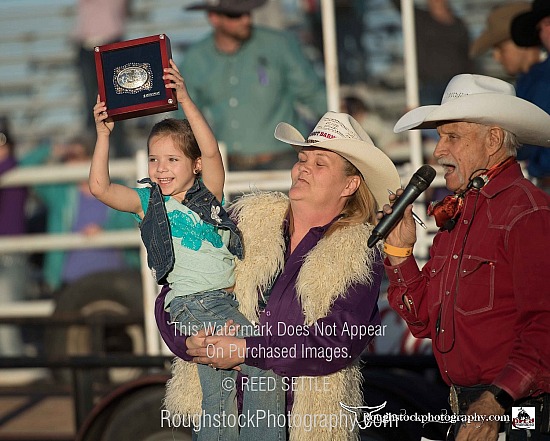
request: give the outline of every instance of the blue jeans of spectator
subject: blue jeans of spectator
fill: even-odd
[[[254,384],[267,384],[267,387],[259,388],[247,387],[243,396],[242,422],[252,421],[252,424],[239,424],[236,395],[236,383],[238,371],[230,370],[214,369],[206,365],[198,364],[198,371],[203,397],[202,404],[203,414],[200,430],[193,433],[193,439],[201,441],[284,441],[286,437],[286,424],[278,424],[278,415],[285,412],[285,394],[282,388],[282,379],[272,372],[241,364],[241,372],[251,378],[268,377],[272,380]],[[233,294],[222,289],[209,292],[175,297],[170,304],[170,318],[184,334],[191,335],[204,328],[220,329],[230,319],[240,326],[237,336],[244,337],[251,335],[252,325],[238,310],[238,303]],[[271,412],[272,418],[261,418],[264,413]],[[215,418],[219,418],[220,424],[216,423]],[[249,420],[251,414],[253,419]]]

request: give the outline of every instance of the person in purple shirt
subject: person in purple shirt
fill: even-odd
[[[229,334],[205,336],[203,331],[190,336],[182,335],[170,325],[162,305],[166,289],[158,296],[155,315],[163,339],[178,357],[173,365],[173,375],[167,386],[166,405],[170,411],[193,417],[201,414],[198,379],[195,362],[221,369],[238,369],[241,363],[272,370],[282,377],[287,397],[287,418],[273,423],[289,425],[290,439],[352,439],[356,434],[352,415],[340,405],[362,406],[361,380],[359,356],[375,335],[381,331],[377,302],[383,271],[381,249],[366,246],[378,211],[387,198],[387,189],[400,186],[399,174],[391,160],[376,147],[357,121],[345,113],[327,112],[306,140],[295,128],[286,123],[280,123],[275,130],[275,138],[292,145],[298,154],[298,160],[291,170],[292,185],[287,196],[281,193],[255,193],[244,196],[232,206],[231,213],[243,235],[244,258],[237,263],[235,292],[242,313],[260,328],[259,335],[240,339]],[[251,388],[271,387],[261,379],[243,378],[239,387],[241,392]],[[256,409],[260,414],[270,418],[270,409]]]
[[[76,233],[90,238],[103,231],[109,231],[134,228],[136,223],[129,214],[116,211],[97,201],[90,192],[87,180],[79,182],[63,182],[42,184],[33,186],[32,190],[47,212],[45,231],[49,234]],[[136,249],[123,250],[108,247],[103,248],[64,250],[50,250],[45,255],[42,271],[45,284],[51,292],[59,290],[85,276],[101,272],[133,268],[139,265],[138,253]],[[63,164],[67,167],[77,166],[89,162],[93,151],[93,144],[88,135],[80,135],[65,142],[57,143],[45,142],[39,145],[21,159],[21,166],[36,166],[50,163]]]
[[[9,236],[24,234],[26,225],[25,206],[27,191],[22,187],[0,188],[0,236]],[[26,262],[26,254],[18,253],[0,253],[0,305],[22,299],[24,292],[24,286]],[[14,153],[15,144],[9,132],[7,118],[3,117],[0,120],[0,176],[18,166]],[[22,340],[20,331],[14,326],[8,325],[0,325],[0,355],[7,356],[16,356],[22,354]]]

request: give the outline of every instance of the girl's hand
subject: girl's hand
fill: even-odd
[[[106,111],[107,109],[105,102],[100,101],[100,97],[98,94],[96,104],[93,109],[93,113],[96,126],[96,130],[98,135],[105,135],[109,136],[114,128],[114,122],[107,122],[106,120],[108,116]]]
[[[178,102],[182,104],[186,101],[190,99],[184,80],[178,68],[172,59],[170,61],[170,68],[164,68],[164,74],[163,79],[169,79],[171,82],[165,85],[166,88],[171,88],[176,91],[176,95]]]

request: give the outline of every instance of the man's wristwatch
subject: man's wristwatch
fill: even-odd
[[[507,412],[512,406],[514,402],[514,398],[508,393],[504,390],[495,385],[491,385],[487,390],[494,395],[495,399],[500,406]]]

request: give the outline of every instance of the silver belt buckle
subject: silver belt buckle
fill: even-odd
[[[459,413],[459,406],[458,395],[456,389],[452,384],[450,388],[449,401],[450,407],[454,415],[458,415]]]

